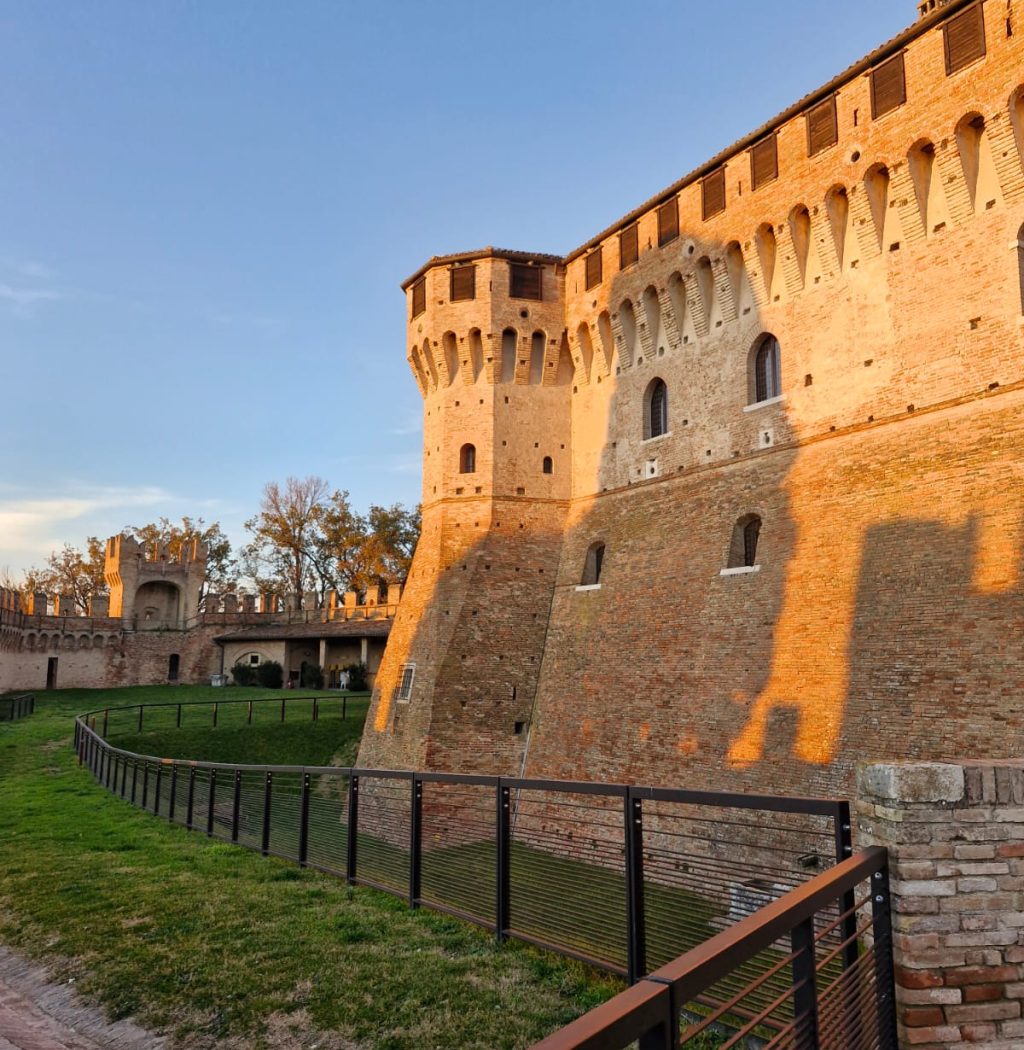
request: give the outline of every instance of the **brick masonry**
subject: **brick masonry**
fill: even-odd
[[[889,849],[894,909],[894,947],[900,1045],[925,1050],[978,1047],[988,1050],[1020,1050],[1024,1039],[1024,761],[973,761],[960,763],[867,764],[858,769],[856,810],[861,843],[883,845]]]
[[[809,158],[803,103],[774,122],[780,177],[752,191],[747,142],[723,153],[727,207],[705,221],[699,178],[686,178],[565,258],[492,249],[431,260],[408,280],[408,361],[424,399],[424,532],[380,675],[360,758],[364,764],[849,795],[858,758],[1021,757],[1024,590],[1022,227],[1024,220],[1024,49],[1000,7],[985,4],[985,57],[947,77],[943,57],[943,20],[965,7],[956,1],[924,19],[876,60],[903,51],[908,101],[873,120],[867,65],[836,80],[837,143]],[[752,359],[765,332],[780,340],[783,397],[753,404]],[[723,575],[737,521],[752,513],[763,519],[755,571]],[[668,434],[646,439],[643,407],[655,377],[668,385]],[[513,298],[513,267],[541,269],[542,300]],[[658,246],[657,205],[678,201],[680,236]],[[606,544],[600,587],[580,591],[587,549]],[[451,300],[451,267],[475,265],[475,298]],[[619,232],[637,222],[639,259],[619,268]],[[603,278],[587,289],[586,258],[599,250]],[[476,450],[473,472],[461,472],[466,444]],[[408,703],[398,694],[413,669]]]

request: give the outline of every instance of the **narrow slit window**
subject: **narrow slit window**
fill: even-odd
[[[407,664],[402,667],[402,673],[397,698],[398,702],[406,703],[410,701],[415,672],[415,664]]]
[[[658,437],[668,433],[668,409],[667,386],[661,378],[654,378],[648,388],[645,401],[644,438],[648,439]]]
[[[769,335],[763,338],[756,352],[754,360],[754,404],[781,396],[781,354],[779,342],[774,336]]]
[[[581,586],[595,586],[599,584],[602,570],[605,551],[605,545],[600,542],[595,542],[589,547],[586,555],[584,569],[581,581]]]
[[[475,473],[476,469],[476,450],[473,444],[468,443],[463,445],[460,451],[460,473],[467,474]]]
[[[752,568],[757,565],[757,552],[759,537],[762,525],[761,518],[755,514],[747,514],[738,519],[733,527],[728,554],[727,567],[731,569]]]
[[[544,456],[542,463],[542,472],[549,475],[553,473],[553,461],[551,456]]]

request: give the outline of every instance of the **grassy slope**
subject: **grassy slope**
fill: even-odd
[[[73,713],[107,704],[224,697],[226,691],[141,689],[114,692],[68,691],[42,696],[33,718],[0,727],[0,940],[28,953],[53,959],[62,978],[75,977],[82,992],[103,1002],[114,1016],[133,1014],[144,1024],[170,1030],[194,1047],[232,1040],[253,1049],[265,1045],[266,1025],[314,1027],[366,1048],[522,1047],[613,993],[620,985],[573,964],[512,944],[498,948],[484,932],[425,911],[410,912],[401,901],[200,837],[141,813],[97,788],[77,765],[69,747]],[[227,727],[208,736],[217,746],[242,747],[225,759],[234,762],[269,745],[256,740],[275,731],[270,725],[245,731]],[[343,724],[326,718],[316,761],[345,741],[331,733]]]

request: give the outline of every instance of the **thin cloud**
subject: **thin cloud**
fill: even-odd
[[[30,308],[40,302],[57,300],[63,297],[61,293],[52,289],[36,289],[13,286],[7,283],[0,283],[0,301],[8,302],[20,309]]]

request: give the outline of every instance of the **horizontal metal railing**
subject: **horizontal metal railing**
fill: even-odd
[[[130,802],[191,829],[387,891],[422,906],[463,918],[494,931],[499,939],[514,938],[590,963],[635,981],[813,878],[817,871],[851,856],[849,803],[824,798],[787,798],[627,785],[340,767],[260,766],[163,758],[118,748],[107,737],[144,728],[207,727],[335,716],[344,710],[339,697],[288,697],[270,699],[135,706],[94,711],[76,718],[75,745],[82,763],[110,790]],[[841,904],[830,939],[838,944],[843,967],[854,964],[852,897]],[[757,1013],[771,997],[777,983],[770,983],[742,1009]],[[755,977],[761,963],[754,959],[746,968]]]
[[[825,872],[641,980],[635,985],[535,1045],[532,1050],[616,1050],[636,1044],[642,1050],[676,1050],[716,1034],[721,1050],[752,1043],[764,1047],[896,1050],[890,899],[887,851],[873,846]],[[851,892],[855,894],[853,945],[861,945],[851,966],[841,966],[838,950],[827,947],[828,936],[835,926],[834,908]],[[743,1000],[779,973],[786,977],[780,994],[774,996],[769,1008],[752,1013],[742,1010]],[[765,953],[776,956],[758,975],[727,997],[716,992],[728,978]],[[775,1013],[780,1023],[769,1024]],[[715,1008],[701,1006],[711,1000]]]
[[[0,721],[14,721],[30,715],[34,713],[35,701],[34,694],[20,694],[22,695],[0,697]]]

